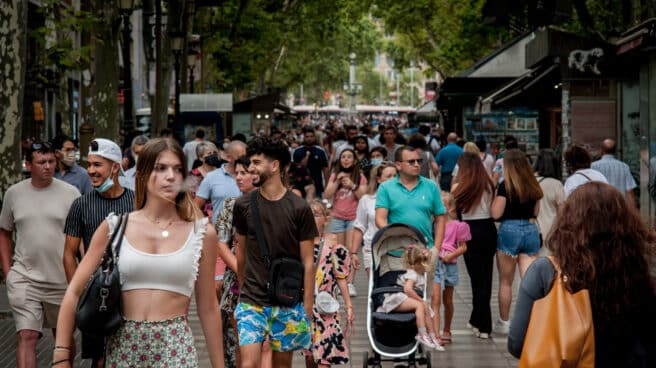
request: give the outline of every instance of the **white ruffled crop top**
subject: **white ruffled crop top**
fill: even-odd
[[[170,291],[187,296],[191,296],[198,273],[200,259],[207,218],[203,218],[195,222],[185,243],[176,251],[163,254],[153,254],[144,252],[134,248],[123,236],[118,262],[121,286],[122,291],[141,289],[152,289]],[[108,216],[110,232],[114,230],[118,219],[115,215],[113,219]]]

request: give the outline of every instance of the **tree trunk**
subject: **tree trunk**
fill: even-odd
[[[21,179],[21,131],[25,74],[27,22],[27,0],[9,0],[9,5],[3,5],[0,9],[0,65],[3,65],[0,69],[0,195],[4,196],[6,189]]]
[[[153,108],[151,109],[152,133],[153,137],[159,136],[161,130],[168,127],[168,113],[172,67],[172,62],[169,38],[166,32],[166,28],[162,23],[162,9],[161,0],[155,0],[155,7],[156,25],[155,29],[156,45],[156,78]],[[170,24],[171,20],[169,17],[168,21]]]
[[[120,123],[117,98],[119,73],[118,56],[118,41],[120,29],[121,30],[116,1],[94,0],[93,7],[95,15],[100,19],[95,32],[94,63],[91,110],[91,123],[95,130],[95,136],[109,139],[120,143],[119,130]]]

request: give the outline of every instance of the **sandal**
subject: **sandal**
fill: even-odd
[[[451,344],[452,342],[452,338],[450,333],[447,335],[445,335],[444,332],[440,338],[442,344]]]

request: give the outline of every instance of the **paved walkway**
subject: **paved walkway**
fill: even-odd
[[[445,352],[432,352],[432,366],[443,368],[452,367],[457,368],[480,367],[517,367],[517,361],[506,352],[506,337],[494,335],[490,340],[481,340],[473,336],[466,326],[467,320],[471,310],[471,292],[468,278],[463,261],[461,259],[459,265],[461,286],[457,287],[454,297],[455,314],[452,326],[454,343],[447,346]],[[359,296],[353,299],[356,318],[353,337],[349,340],[352,359],[351,367],[363,367],[363,353],[370,351],[368,337],[365,329],[366,323],[365,297],[366,293],[366,274],[363,270],[357,274],[356,281]],[[0,368],[16,367],[15,358],[16,340],[15,327],[8,307],[6,290],[4,284],[0,284]],[[210,367],[208,356],[205,347],[204,338],[193,302],[189,320],[195,335],[201,367]],[[50,367],[53,344],[52,334],[46,331],[38,345],[38,367]],[[498,284],[495,271],[495,278],[492,302],[493,318],[496,318],[498,312],[497,297]],[[83,363],[79,358],[79,334],[77,334],[78,354],[75,367],[89,367],[89,360]],[[293,367],[304,367],[304,361],[300,354],[295,354]],[[383,367],[393,367],[392,363],[385,363]],[[514,284],[515,291],[519,283],[517,279]]]

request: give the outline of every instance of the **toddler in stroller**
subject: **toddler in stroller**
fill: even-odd
[[[432,327],[432,310],[429,304],[422,298],[423,290],[426,284],[426,280],[424,275],[430,264],[430,251],[425,248],[420,248],[413,244],[409,244],[403,256],[403,261],[406,266],[406,272],[397,277],[397,285],[403,287],[403,291],[385,294],[382,305],[377,308],[377,312],[389,313],[394,312],[411,312],[415,313],[415,320],[417,327],[418,333],[415,338],[420,343],[426,348],[444,351]]]
[[[367,366],[381,367],[383,361],[406,362],[408,367],[415,367],[422,364],[431,367],[430,350],[436,349],[430,334],[434,332],[431,324],[430,311],[426,302],[426,283],[424,274],[430,263],[430,253],[426,247],[427,239],[420,231],[410,225],[393,223],[377,231],[372,241],[372,266],[369,278],[367,309],[367,332],[374,356],[365,351],[364,360]],[[407,257],[411,261],[404,261]]]

